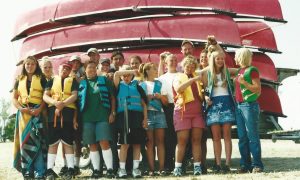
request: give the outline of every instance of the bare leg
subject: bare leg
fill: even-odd
[[[165,134],[164,129],[160,128],[159,129],[155,129],[155,143],[157,147],[157,151],[159,163],[159,171],[164,170],[165,156],[165,148],[164,139]]]
[[[191,138],[192,148],[193,158],[194,162],[200,162],[201,160],[201,143],[202,133],[202,129],[200,128],[192,128]]]
[[[221,140],[221,126],[217,124],[213,125],[212,124],[211,128],[213,136],[213,141],[214,153],[215,157],[216,165],[221,165],[221,153],[222,149]]]
[[[185,153],[185,149],[189,138],[189,130],[183,130],[181,131],[177,131],[177,139],[176,154],[175,153],[176,158],[175,162],[180,163],[182,163]]]
[[[226,165],[230,166],[231,159],[232,149],[231,132],[231,124],[225,124],[222,126],[224,141],[225,146],[226,160]]]
[[[148,149],[146,149],[148,161],[149,167],[149,171],[154,171],[154,131],[152,130],[147,130],[147,137],[148,141],[146,143],[146,148]]]

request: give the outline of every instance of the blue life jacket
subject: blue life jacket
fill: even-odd
[[[142,112],[143,110],[143,108],[141,102],[141,96],[137,89],[138,81],[136,80],[134,80],[127,84],[123,81],[120,82],[119,87],[118,96],[117,94],[118,103],[117,112],[124,112],[125,106],[126,104],[128,110],[138,111]]]
[[[162,105],[161,101],[157,99],[152,99],[151,101],[150,99],[149,105],[156,109],[156,110],[161,111]],[[154,80],[154,88],[152,93],[154,94],[157,93],[161,93],[161,91],[162,83],[160,81],[156,80]],[[140,85],[144,90],[147,96],[147,86],[145,82],[142,82]]]
[[[95,93],[99,93],[100,99],[100,104],[101,102],[103,106],[109,109],[110,109],[110,102],[109,93],[108,89],[106,85],[106,77],[102,76],[98,76],[97,79],[96,87],[94,87],[94,91]],[[86,101],[87,87],[87,80],[85,79],[81,81],[80,80],[78,96],[79,100],[79,109],[81,113],[84,109]]]

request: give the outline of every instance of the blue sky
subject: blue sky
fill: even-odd
[[[48,2],[53,2],[57,0],[28,0],[24,1],[16,0],[10,0],[0,7],[0,14],[2,18],[2,23],[0,37],[1,60],[0,71],[0,81],[1,85],[0,98],[4,97],[4,98],[8,99],[10,95],[8,91],[12,87],[13,77],[15,69],[15,65],[17,61],[18,53],[20,42],[15,43],[11,43],[10,41],[12,34],[13,28],[16,18],[21,13]],[[298,42],[300,38],[298,35],[300,31],[299,25],[300,23],[299,15],[298,14],[300,5],[300,1],[292,0],[280,0],[284,18],[289,22],[281,25],[275,24],[270,24],[274,32],[277,42],[278,49],[284,53],[280,54],[267,54],[272,58],[274,62],[276,67],[280,67],[300,69],[300,60],[298,56],[297,52],[300,52],[300,46]]]

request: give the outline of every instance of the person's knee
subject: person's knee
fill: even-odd
[[[100,145],[102,150],[106,150],[110,148],[110,144],[109,141],[100,141]]]

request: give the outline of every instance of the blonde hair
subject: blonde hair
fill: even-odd
[[[125,65],[121,66],[119,70],[132,70],[132,67],[128,65]]]
[[[236,49],[235,55],[235,59],[234,57],[235,61],[239,64],[238,65],[246,66],[246,67],[251,65],[252,61],[252,57],[253,53],[247,48],[241,48],[237,50]]]
[[[197,69],[198,64],[197,60],[194,56],[190,55],[187,56],[182,60],[181,65],[183,67],[188,66],[186,65],[194,64]]]
[[[143,63],[139,66],[141,67],[139,67],[142,72],[144,78],[147,79],[148,78],[148,74],[147,71],[151,69],[153,67],[154,67],[155,64],[150,62],[146,63]]]
[[[220,51],[216,51],[212,52],[209,58],[209,63],[208,63],[209,65],[208,66],[211,73],[211,78],[213,81],[213,85],[216,86],[217,86],[217,82],[218,82],[216,73],[215,58],[219,56],[223,56],[225,59],[225,53]],[[224,61],[224,66],[222,67],[221,72],[222,87],[226,87],[227,83],[226,85],[226,66]]]

